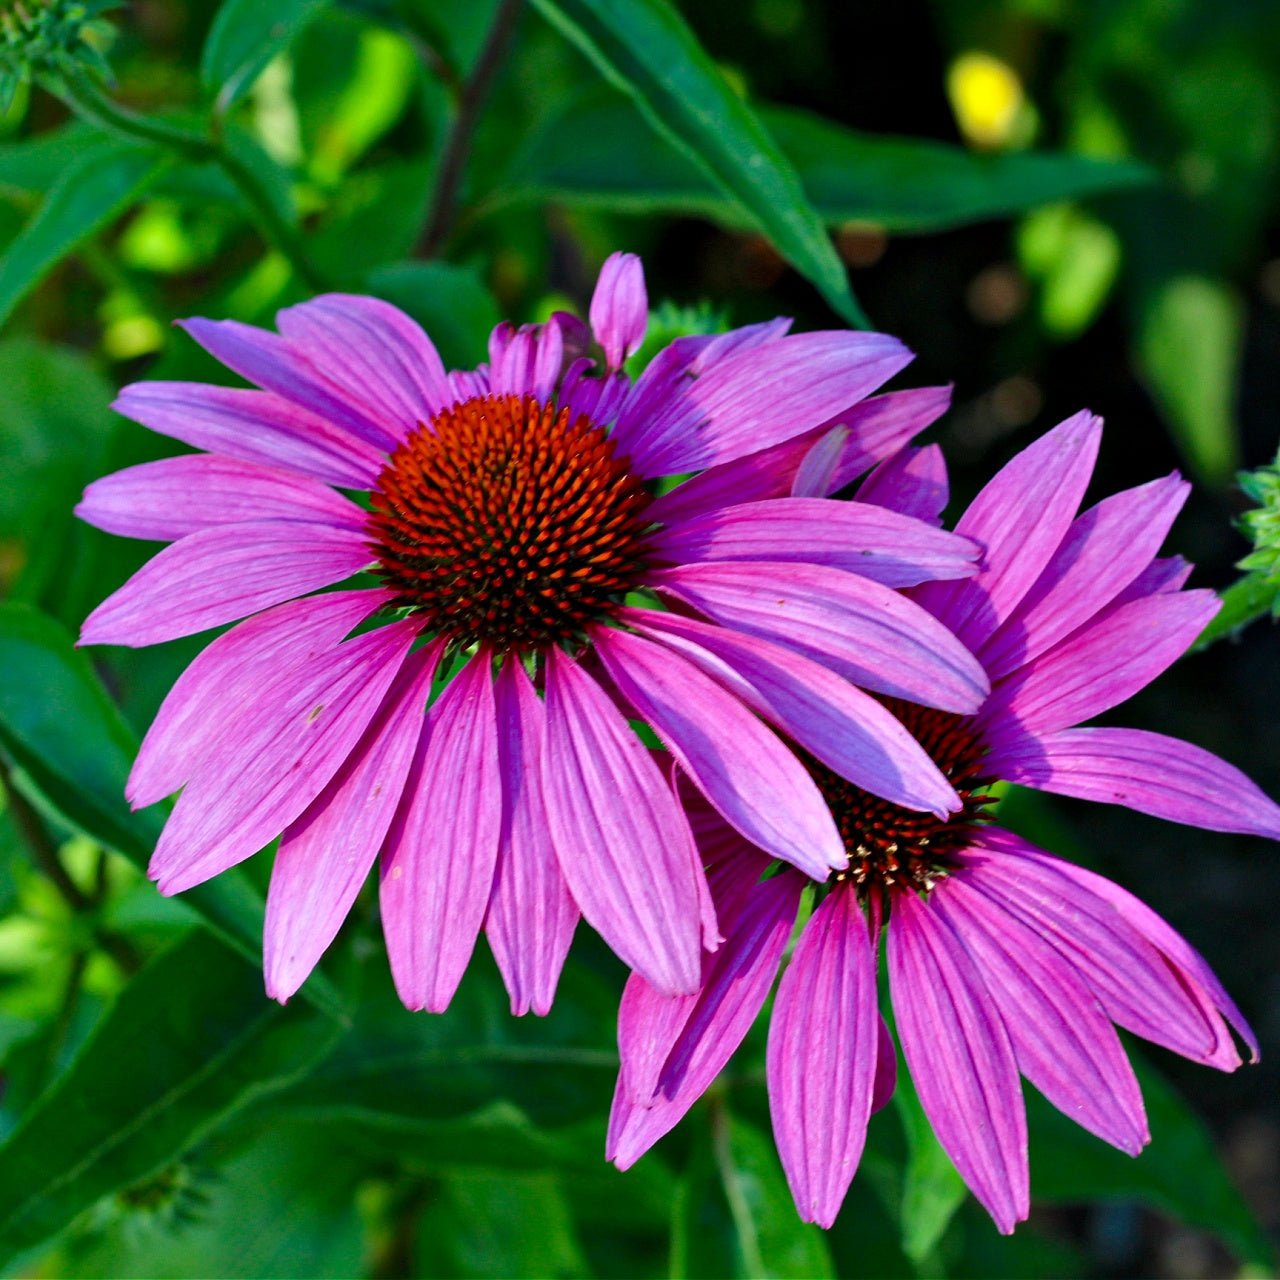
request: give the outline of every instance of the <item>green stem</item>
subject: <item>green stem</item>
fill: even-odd
[[[1275,581],[1257,574],[1247,574],[1220,593],[1223,602],[1222,607],[1190,648],[1189,653],[1197,653],[1207,648],[1220,639],[1237,633],[1250,623],[1270,613],[1280,593],[1280,587]]]
[[[84,75],[61,77],[51,88],[78,113],[99,126],[138,140],[167,148],[198,164],[210,163],[218,165],[238,189],[255,216],[263,237],[285,256],[310,289],[321,291],[330,286],[323,276],[309,261],[298,236],[279,214],[259,180],[226,145],[219,128],[214,136],[135,113],[110,100]]]
[[[713,1153],[734,1223],[739,1242],[745,1276],[752,1280],[768,1276],[760,1246],[755,1222],[743,1188],[741,1178],[733,1158],[728,1108],[722,1092],[711,1091],[707,1096]]]

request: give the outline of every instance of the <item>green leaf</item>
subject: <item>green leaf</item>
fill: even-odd
[[[1275,1265],[1275,1251],[1225,1171],[1206,1126],[1154,1069],[1130,1050],[1130,1056],[1142,1087],[1152,1139],[1151,1145],[1134,1160],[1081,1129],[1032,1090],[1027,1088],[1033,1200],[1071,1203],[1109,1199],[1137,1200],[1166,1212],[1185,1223],[1212,1233],[1244,1259],[1269,1270]]]
[[[851,292],[844,269],[790,162],[746,103],[735,92],[705,52],[676,9],[664,0],[534,0],[537,9],[589,58],[610,82],[629,95],[654,130],[708,174],[719,190],[743,207],[772,240],[779,251],[817,287],[832,308],[851,324],[867,324]]]
[[[861,134],[802,111],[763,107],[757,113],[797,172],[809,202],[827,226],[862,220],[895,232],[935,231],[1024,211],[1043,204],[1103,194],[1153,181],[1152,172],[1136,164],[1100,161],[1076,155],[1021,152],[980,155],[956,146],[925,140]],[[493,194],[487,203],[559,201],[632,213],[671,212],[696,214],[730,226],[760,227],[758,221],[722,194],[694,165],[647,129],[631,104],[614,94],[597,92],[583,95],[547,125],[513,162],[507,186]]]
[[[0,745],[27,777],[41,798],[71,825],[145,869],[165,818],[157,806],[135,814],[124,800],[124,786],[138,744],[86,658],[59,624],[28,605],[0,602]],[[264,905],[261,896],[235,868],[175,899],[255,965],[259,962]],[[302,992],[307,999],[339,1015],[341,1002],[321,975],[314,975]]]
[[[1196,474],[1208,484],[1223,486],[1230,482],[1239,463],[1234,408],[1236,382],[1243,337],[1243,305],[1236,291],[1224,282],[1204,276],[1186,275],[1164,281],[1143,303],[1139,325],[1137,357],[1181,451]]]
[[[447,367],[470,367],[486,359],[488,336],[502,318],[496,301],[473,269],[440,262],[402,262],[379,268],[366,277],[367,290],[404,309],[423,326],[437,347]]]
[[[819,1280],[836,1274],[821,1228],[799,1218],[773,1143],[755,1127],[725,1108],[713,1114],[713,1146],[724,1190],[737,1230],[743,1264],[742,1275]]]
[[[0,1248],[10,1257],[52,1235],[100,1198],[154,1174],[251,1101],[296,1080],[330,1049],[338,1026],[301,1005],[286,1009],[264,998],[259,971],[202,930],[194,930],[156,958],[125,989],[70,1068],[47,1089],[20,1126],[0,1148]]]
[[[906,1136],[908,1153],[905,1167],[900,1215],[903,1251],[918,1267],[926,1265],[967,1193],[965,1185],[949,1157],[938,1141],[911,1082],[908,1071],[899,1071],[894,1100]]]
[[[156,148],[107,141],[82,152],[77,160],[66,166],[31,220],[14,240],[0,265],[0,324],[7,320],[17,303],[61,259],[133,204],[169,163],[167,156]]]
[[[56,183],[68,166],[83,155],[87,147],[107,141],[107,136],[97,128],[79,120],[73,120],[61,126],[19,141],[0,146],[0,192],[29,196],[45,193]]]
[[[272,0],[271,4],[256,0],[226,0],[219,9],[206,40],[201,57],[201,79],[206,88],[217,96],[218,110],[224,112],[244,95],[271,59],[288,47],[292,41],[327,5],[327,0]]]
[[[573,1224],[568,1198],[559,1179],[546,1172],[506,1173],[471,1171],[449,1173],[441,1179],[441,1196],[419,1225],[418,1239],[428,1252],[420,1258],[419,1274],[440,1275],[439,1259],[441,1254],[452,1264],[445,1273],[479,1277],[514,1276],[582,1277],[590,1274]]]

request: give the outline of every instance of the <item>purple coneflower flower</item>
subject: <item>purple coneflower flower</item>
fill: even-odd
[[[988,789],[1000,778],[1064,795],[1115,803],[1201,828],[1280,838],[1280,810],[1239,771],[1198,747],[1154,733],[1113,727],[1072,727],[1114,707],[1155,678],[1187,648],[1219,606],[1212,591],[1180,591],[1189,566],[1155,557],[1188,488],[1176,475],[1115,495],[1076,517],[1096,456],[1101,420],[1082,412],[1017,455],[980,494],[956,527],[987,549],[981,573],[964,583],[928,584],[913,594],[974,651],[988,672],[993,691],[975,716],[942,711],[893,698],[885,700],[957,788],[963,807],[946,817],[906,810],[810,762],[850,855],[850,865],[825,877],[778,989],[766,1048],[768,1087],[777,1147],[802,1218],[831,1226],[857,1168],[869,1115],[891,1097],[897,1072],[893,1042],[876,1008],[879,935],[886,933],[890,994],[901,1045],[917,1091],[942,1146],[1003,1233],[1028,1213],[1027,1137],[1020,1074],[1080,1125],[1132,1155],[1149,1140],[1142,1098],[1113,1023],[1195,1060],[1229,1071],[1241,1063],[1227,1021],[1257,1056],[1251,1029],[1202,958],[1154,912],[1110,880],[1052,857],[990,821]],[[725,945],[704,960],[701,992],[672,1000],[633,974],[619,1010],[620,1071],[607,1154],[625,1169],[676,1123],[725,1065],[764,1004],[796,919],[807,879],[744,840],[679,780],[708,872]],[[908,450],[888,468],[937,476],[933,489],[880,484],[876,495],[928,519],[942,510],[945,480],[937,450]],[[655,630],[673,651],[703,665],[705,623],[667,615]]]
[[[834,502],[824,497],[918,432],[946,406],[945,389],[863,398],[911,358],[888,336],[831,331],[788,336],[786,320],[672,342],[632,384],[621,367],[645,335],[648,306],[639,259],[616,254],[604,265],[586,324],[562,313],[543,326],[494,330],[487,366],[447,374],[429,338],[404,313],[377,299],[330,294],[279,313],[279,334],[228,321],[187,320],[187,333],[260,390],[157,381],[126,386],[115,407],[146,426],[207,451],[137,466],[90,485],[78,513],[94,525],[128,536],[174,541],[89,616],[82,643],[148,645],[247,618],[207,647],[176,683],[147,735],[127,787],[135,807],[182,790],[150,865],[165,894],[201,883],[281,836],[268,899],[264,948],[267,989],[281,1000],[294,993],[329,944],[379,854],[382,920],[397,989],[410,1008],[445,1008],[485,927],[517,1012],[547,1009],[580,912],[660,992],[694,990],[703,949],[720,941],[688,821],[626,716],[648,722],[721,814],[755,844],[819,877],[847,857],[816,783],[767,720],[842,776],[900,804],[945,815],[960,803],[951,785],[882,705],[849,682],[959,712],[974,710],[988,689],[981,668],[933,617],[895,588],[973,573],[973,543],[877,505]],[[708,644],[724,670],[709,674],[641,633],[661,594],[714,620]],[[662,497],[658,478],[700,472]],[[450,668],[457,672],[426,712],[434,681]],[[346,581],[366,570],[382,585]]]

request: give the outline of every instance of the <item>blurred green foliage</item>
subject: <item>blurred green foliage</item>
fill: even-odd
[[[200,641],[83,656],[70,639],[87,610],[136,569],[150,549],[79,526],[70,509],[88,479],[176,448],[107,412],[112,386],[138,376],[224,381],[226,373],[169,327],[189,313],[266,323],[275,309],[325,287],[369,291],[398,304],[427,326],[449,365],[476,363],[498,318],[535,319],[581,298],[592,269],[613,247],[655,248],[699,219],[820,323],[865,322],[847,271],[891,234],[941,233],[1002,217],[1014,223],[1013,252],[1035,295],[1033,347],[1078,342],[1118,297],[1135,359],[1190,466],[1211,485],[1225,482],[1240,456],[1236,419],[1245,289],[1274,208],[1280,133],[1280,14],[1247,1],[1070,5],[1053,0],[944,0],[920,14],[946,51],[959,140],[863,129],[759,94],[773,68],[705,42],[668,0],[370,0],[154,1],[93,32],[19,68],[0,128],[0,569],[0,1071],[0,1254],[9,1273],[70,1276],[815,1276],[1083,1274],[1090,1262],[1049,1213],[1004,1242],[973,1208],[906,1086],[877,1119],[847,1209],[830,1234],[798,1221],[770,1140],[758,1031],[708,1100],[627,1175],[602,1162],[622,970],[594,939],[580,935],[549,1018],[514,1021],[489,959],[479,955],[448,1015],[407,1014],[391,992],[371,898],[363,898],[325,967],[287,1009],[266,1001],[257,969],[267,856],[171,902],[141,878],[163,814],[130,812],[121,793],[138,734]],[[1156,1144],[1136,1164],[1118,1156],[1032,1100],[1034,1193],[1045,1206],[1104,1198],[1149,1205],[1215,1235],[1238,1259],[1268,1267],[1271,1249],[1232,1186],[1201,1123],[1149,1067],[1143,1070]],[[742,35],[818,74],[829,61],[801,0],[772,0],[743,9]],[[656,313],[664,333],[712,331],[736,302],[754,319],[759,297]],[[689,6],[701,30],[713,6]],[[996,61],[957,62],[975,48]]]

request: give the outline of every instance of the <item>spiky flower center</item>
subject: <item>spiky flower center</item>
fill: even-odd
[[[955,866],[953,856],[971,842],[975,827],[987,821],[986,809],[992,798],[984,792],[994,780],[984,768],[985,746],[973,728],[972,719],[886,696],[880,700],[909,730],[956,789],[963,807],[945,820],[898,806],[859,788],[815,761],[809,761],[810,770],[831,810],[850,857],[849,867],[834,879],[853,884],[864,899],[875,889],[886,891],[898,886],[926,893]]]
[[[462,644],[489,643],[499,650],[534,650],[579,637],[585,625],[616,610],[645,567],[646,510],[652,497],[602,429],[585,417],[529,397],[490,395],[456,405],[423,424],[389,457],[372,498],[370,524],[381,580],[399,594],[402,604],[423,615],[426,629],[449,636]]]

